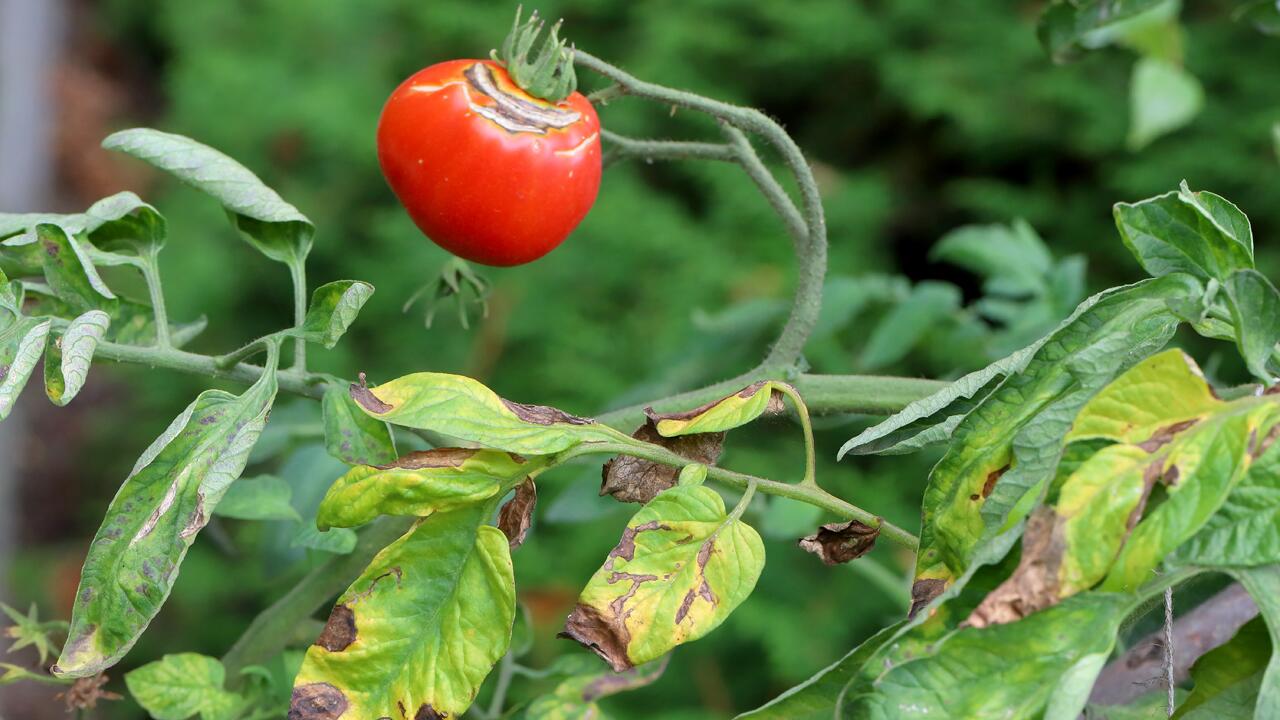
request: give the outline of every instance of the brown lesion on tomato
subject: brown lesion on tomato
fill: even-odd
[[[352,399],[359,405],[368,411],[375,414],[385,414],[393,410],[394,406],[386,403],[376,397],[367,385],[367,377],[362,371],[359,375],[359,382],[350,384],[349,393]]]
[[[676,485],[679,472],[678,468],[627,455],[619,455],[605,463],[602,469],[601,495],[609,495],[622,502],[646,503],[659,493]],[[689,460],[707,465],[713,465],[719,460],[725,435],[723,432],[699,433],[668,438],[658,433],[653,420],[649,419],[632,434],[634,438],[662,446]]]
[[[691,420],[700,416],[724,402],[735,397],[746,400],[750,399],[767,386],[771,385],[772,381],[757,381],[745,387],[741,390],[704,404],[690,410],[665,413],[656,412],[652,407],[645,407],[644,412],[649,421],[655,424],[663,420],[684,421]],[[772,389],[764,414],[778,414],[784,411],[785,407],[782,393],[776,389]]]
[[[948,582],[940,578],[925,578],[914,581],[911,590],[911,605],[907,616],[912,619],[917,613],[945,591]]]
[[[434,709],[432,705],[425,703],[419,707],[412,720],[446,720],[449,714]]]
[[[979,627],[1013,622],[1058,603],[1060,597],[1059,573],[1065,549],[1065,519],[1047,507],[1040,507],[1030,515],[1024,532],[1022,555],[1018,566],[1012,575],[986,596],[965,621],[963,625]]]
[[[1137,444],[1138,447],[1148,453],[1154,453],[1162,447],[1173,441],[1178,434],[1192,427],[1197,423],[1198,419],[1194,418],[1168,425],[1158,429],[1146,440]]]
[[[470,102],[471,109],[510,133],[526,132],[545,135],[549,130],[566,128],[581,120],[582,114],[565,107],[538,104],[515,94],[500,86],[491,67],[485,63],[477,62],[466,69],[463,74],[467,82],[467,88],[492,101],[492,105]]]
[[[339,604],[334,607],[324,628],[314,644],[321,647],[330,652],[343,652],[355,642],[358,636],[355,613],[347,604]]]
[[[288,720],[339,720],[349,708],[348,698],[342,690],[330,683],[320,682],[301,685],[294,688],[288,713]]]
[[[575,425],[587,425],[596,423],[594,419],[575,416],[553,407],[520,403],[504,399],[500,399],[505,407],[512,412],[522,421],[540,425],[568,424]]]
[[[990,496],[1000,478],[1010,469],[1011,465],[1007,463],[1006,464],[988,474],[981,490],[981,498],[985,499]]]
[[[718,598],[711,589],[710,585],[706,578],[705,573],[706,566],[714,550],[714,537],[704,542],[696,558],[696,563],[701,581],[698,586],[687,591],[674,617],[674,623],[678,625],[687,617],[694,601],[698,598],[702,598],[714,607],[719,603]]]
[[[532,478],[527,478],[516,488],[514,497],[501,507],[498,516],[497,526],[508,538],[510,550],[514,550],[522,545],[528,534],[537,500],[537,493],[536,486]]]
[[[382,470],[403,469],[410,470],[449,468],[458,467],[475,454],[477,450],[464,448],[436,448],[430,450],[410,452],[385,465],[376,465],[372,467]]]

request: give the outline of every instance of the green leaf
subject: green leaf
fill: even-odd
[[[379,465],[393,462],[397,456],[394,440],[388,424],[366,415],[353,400],[346,388],[334,385],[326,390],[322,400],[322,406],[325,446],[330,455],[349,465]]]
[[[137,252],[145,248],[157,250],[163,246],[167,233],[166,221],[155,208],[144,202],[134,193],[125,191],[99,200],[83,213],[73,214],[32,213],[26,214],[0,214],[0,239],[8,239],[2,246],[12,249],[31,245],[35,240],[35,227],[40,224],[51,224],[61,226],[70,234],[87,236],[94,244],[110,251],[125,246]]]
[[[762,707],[736,716],[735,720],[754,720],[768,718],[786,718],[790,720],[829,720],[834,717],[846,687],[864,667],[873,654],[880,651],[904,625],[900,622],[881,630],[860,644],[839,660],[820,671],[800,685],[795,686]]]
[[[1249,220],[1237,207],[1218,195],[1205,191],[1192,192],[1184,182],[1179,190],[1133,204],[1117,203],[1113,210],[1117,226],[1125,244],[1146,271],[1154,277],[1185,272],[1204,280],[1215,279],[1223,283],[1235,270],[1253,268],[1253,239]]]
[[[160,660],[149,663],[125,674],[125,681],[131,695],[156,720],[187,720],[198,713],[203,720],[233,720],[245,703],[245,698],[224,689],[225,670],[217,659],[195,653],[167,654]]]
[[[491,448],[529,455],[551,454],[584,442],[627,440],[626,436],[590,419],[573,416],[551,407],[523,404],[505,400],[477,381],[463,376],[426,372],[408,375],[374,388],[351,385],[351,396],[363,411],[371,417],[397,425],[436,432]]]
[[[1112,650],[1120,623],[1137,602],[1128,595],[1089,593],[1076,596],[1052,608],[1013,623],[955,630],[942,641],[920,644],[903,640],[890,644],[862,670],[862,676],[848,687],[843,700],[844,718],[1050,718],[1060,720],[1076,717],[1085,705],[1090,688]]]
[[[984,564],[1001,558],[1016,538],[1018,525],[1055,475],[1064,439],[1081,407],[1097,392],[1142,358],[1163,347],[1180,322],[1169,309],[1168,300],[1200,296],[1202,288],[1187,275],[1172,275],[1108,291],[1085,302],[1075,316],[1046,340],[1022,371],[1007,378],[957,425],[950,449],[934,469],[924,496],[921,547],[917,562],[915,598],[917,606],[928,601],[975,563]]]
[[[841,448],[837,456],[838,461],[848,454],[903,454],[946,441],[963,418],[975,407],[1008,375],[1022,370],[1045,341],[1043,339],[1033,344],[981,369],[964,376],[931,395],[908,404],[902,410],[847,441]]]
[[[1090,35],[1135,17],[1162,5],[1166,0],[1056,0],[1041,16],[1037,30],[1041,42],[1055,62],[1065,62],[1077,56],[1083,48],[1091,47]]]
[[[1280,717],[1280,653],[1275,652],[1280,646],[1280,565],[1270,565],[1265,567],[1235,570],[1231,573],[1245,588],[1256,603],[1266,624],[1271,640],[1272,654],[1260,682],[1254,719],[1265,720]]]
[[[373,285],[359,281],[343,280],[325,284],[314,291],[310,304],[301,327],[284,333],[332,349],[356,318],[364,304],[374,292]]]
[[[1176,553],[1176,563],[1220,568],[1264,565],[1280,563],[1280,449],[1273,442],[1250,467],[1245,475],[1230,492],[1222,506],[1193,538],[1181,546]]]
[[[110,324],[109,316],[101,310],[91,310],[72,320],[64,332],[54,336],[46,351],[44,368],[46,394],[55,405],[64,406],[73,400],[85,383],[98,342],[103,338]]]
[[[1127,143],[1130,150],[1139,150],[1158,138],[1185,126],[1199,113],[1203,106],[1204,92],[1198,80],[1179,65],[1153,57],[1142,57],[1135,64],[1130,87],[1130,125]]]
[[[1229,641],[1201,656],[1192,667],[1190,672],[1194,685],[1191,693],[1173,716],[1177,720],[1193,716],[1193,711],[1204,706],[1204,710],[1209,710],[1208,704],[1228,692],[1237,695],[1232,689],[1242,684],[1250,686],[1243,694],[1253,700],[1257,694],[1257,685],[1271,655],[1272,647],[1264,621],[1260,618],[1255,618],[1239,629]],[[1230,718],[1249,718],[1253,716],[1253,702],[1248,703],[1247,714],[1237,713],[1220,714],[1223,709],[1220,701],[1212,714],[1205,717]]]
[[[661,437],[675,437],[722,432],[748,424],[766,413],[777,413],[783,410],[782,392],[783,384],[775,381],[761,381],[752,384],[735,393],[687,411],[672,413],[658,413],[646,408],[645,414]]]
[[[32,372],[39,361],[53,321],[24,317],[0,332],[0,423],[8,417]]]
[[[249,243],[269,258],[287,264],[299,263],[309,253],[315,230],[311,222],[293,206],[286,202],[249,170],[223,153],[188,138],[151,129],[139,128],[116,132],[102,142],[104,148],[123,152],[145,161],[175,176],[218,200],[228,212]]]
[[[526,458],[502,451],[453,448],[442,448],[411,453],[385,466],[357,466],[333,483],[319,506],[316,525],[321,529],[364,525],[381,514],[425,517],[431,514],[474,504],[506,491],[546,463],[540,458]]]
[[[266,422],[277,388],[275,366],[278,353],[274,347],[262,377],[239,397],[220,390],[203,391],[144,452],[111,503],[86,557],[73,610],[69,639],[53,672],[64,677],[87,677],[111,666],[126,654],[166,600],[188,548],[224,494],[243,469],[251,449]]]
[[[1272,36],[1280,36],[1280,7],[1275,0],[1247,0],[1233,14],[1234,19],[1251,24],[1258,32]]]
[[[987,279],[989,286],[995,282],[1004,295],[1043,294],[1047,291],[1046,278],[1052,268],[1053,260],[1042,240],[1026,221],[1019,219],[1008,225],[999,224],[962,226],[948,233],[930,250],[929,259],[955,264]]]
[[[1234,335],[1239,351],[1251,374],[1270,385],[1276,377],[1268,367],[1268,362],[1280,341],[1280,293],[1268,279],[1256,270],[1246,269],[1232,273],[1223,285],[1228,307],[1231,313]]]
[[[333,554],[343,555],[351,553],[355,548],[358,538],[354,530],[346,528],[333,528],[326,531],[320,531],[315,525],[304,521],[291,542],[291,547],[299,547],[311,549]]]
[[[309,649],[295,685],[289,717],[304,720],[345,716],[356,718],[406,717],[439,718],[460,716],[470,706],[483,679],[508,648],[515,611],[514,577],[506,538],[497,528],[482,524],[492,511],[491,503],[484,503],[430,516],[379,553],[337,603],[319,640]]]
[[[214,514],[223,517],[246,520],[290,520],[301,521],[301,517],[291,504],[291,488],[287,481],[274,476],[261,476],[253,478],[243,478],[232,484],[214,510]]]
[[[880,368],[898,361],[939,323],[960,307],[961,297],[959,289],[951,284],[931,281],[924,281],[914,286],[909,296],[891,309],[879,322],[867,340],[858,361],[859,367],[869,370]]]
[[[57,225],[41,224],[36,227],[36,241],[40,249],[45,278],[53,292],[76,312],[81,313],[96,309],[112,312],[118,303],[117,298],[101,279],[81,242]]]
[[[680,485],[660,493],[635,514],[603,566],[591,578],[567,620],[564,634],[596,652],[617,672],[657,659],[678,645],[696,640],[713,630],[751,593],[764,565],[764,546],[756,530],[726,513],[722,498],[714,491],[701,485]]]

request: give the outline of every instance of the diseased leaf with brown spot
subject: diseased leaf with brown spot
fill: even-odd
[[[554,691],[535,700],[530,704],[524,716],[525,720],[604,720],[605,716],[596,702],[601,698],[652,684],[662,677],[669,660],[668,655],[654,662],[618,673],[610,672],[570,677],[559,684]]]
[[[515,490],[515,495],[506,503],[502,506],[499,512],[497,526],[507,536],[511,550],[517,549],[524,542],[531,526],[537,499],[537,493],[536,486],[532,478],[526,478]]]
[[[976,627],[1013,622],[1056,603],[1059,595],[1058,575],[1064,549],[1061,520],[1050,508],[1042,507],[1032,512],[1023,535],[1023,549],[1018,568],[1013,575],[985,598],[966,620],[967,625]]]
[[[486,675],[507,650],[515,615],[515,589],[507,538],[496,528],[483,524],[493,511],[493,502],[484,502],[437,513],[417,522],[406,534],[382,550],[338,601],[339,609],[332,615],[320,640],[309,648],[295,683],[290,718],[301,720],[332,717],[353,718],[457,718],[468,709]]]
[[[53,672],[62,677],[90,676],[116,663],[135,643],[167,598],[188,549],[233,481],[239,477],[266,422],[277,388],[275,366],[270,363],[261,378],[240,396],[217,390],[204,391],[141,456],[111,503],[87,554],[77,592],[67,642]]]
[[[334,386],[325,391],[322,402],[325,446],[330,455],[349,465],[378,465],[393,462],[397,456],[394,440],[387,424],[369,416],[362,411],[345,388]]]
[[[594,650],[617,672],[656,659],[678,645],[698,639],[717,627],[752,591],[764,564],[764,545],[754,529],[726,514],[723,501],[715,491],[700,485],[683,485],[662,492],[636,513],[602,567],[591,578],[567,620],[564,635]]]
[[[364,412],[375,418],[397,425],[436,432],[490,448],[528,455],[544,455],[559,452],[584,442],[601,441],[617,441],[626,437],[611,428],[549,407],[523,404],[505,400],[476,380],[462,376],[439,373],[414,373],[373,388],[353,384],[350,389],[352,398]]]
[[[434,512],[449,510],[482,501],[506,490],[546,462],[544,458],[536,457],[528,459],[503,451],[454,448],[441,448],[411,453],[383,466],[357,465],[332,484],[318,508],[317,526],[322,529],[333,527],[354,527],[369,522],[381,514],[424,517]]]
[[[776,381],[759,381],[739,391],[691,410],[671,413],[659,413],[650,408],[645,409],[645,414],[661,436],[668,437],[706,433],[723,432],[749,423],[766,413],[775,414],[784,411],[782,388],[791,389],[784,384]]]
[[[628,455],[619,455],[605,463],[602,470],[601,495],[610,495],[622,502],[646,503],[659,493],[676,485],[679,469]],[[659,434],[651,419],[633,433],[633,438],[663,446],[681,456],[705,465],[714,465],[719,459],[725,434],[721,432],[703,433],[667,438]]]
[[[872,527],[856,520],[851,520],[844,523],[832,523],[821,526],[818,531],[799,540],[798,545],[806,551],[815,554],[827,565],[835,565],[851,561],[864,555],[873,548],[880,529]]]

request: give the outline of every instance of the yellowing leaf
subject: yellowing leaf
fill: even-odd
[[[718,626],[752,591],[764,564],[764,546],[755,529],[726,514],[723,501],[715,491],[700,485],[681,485],[662,492],[635,514],[603,566],[592,576],[566,623],[565,634],[595,651],[618,672],[658,658],[676,646],[700,638]]]
[[[126,674],[125,681],[131,695],[155,720],[187,720],[198,713],[203,720],[231,720],[246,703],[245,699],[224,689],[225,670],[217,659],[194,653],[164,655],[161,660],[149,663]]]
[[[524,404],[505,400],[476,380],[458,375],[425,372],[408,375],[374,388],[351,385],[351,396],[366,414],[397,425],[436,432],[496,449],[527,455],[551,454],[584,442],[627,440],[626,436],[590,419],[573,416],[551,407]]]
[[[752,384],[740,391],[686,412],[662,414],[647,410],[646,415],[655,426],[659,434],[665,437],[672,437],[696,434],[722,432],[750,423],[766,412],[781,412],[783,408],[780,384],[774,381],[760,381]]]
[[[1148,441],[1162,428],[1200,418],[1220,407],[1222,403],[1216,398],[1196,363],[1181,350],[1171,349],[1148,358],[1131,369],[1096,395],[1082,408],[1066,438],[1067,442],[1093,438],[1124,442]]]
[[[335,718],[412,718],[434,720],[459,717],[470,706],[482,681],[509,645],[515,614],[514,578],[506,537],[497,528],[481,524],[492,510],[488,502],[430,516],[379,553],[364,572],[340,598],[316,644],[310,648],[295,682],[289,715],[292,720],[331,720]]]
[[[331,486],[318,510],[317,523],[320,528],[357,526],[369,522],[380,514],[418,516],[424,517],[434,512],[449,510],[482,501],[508,488],[544,464],[538,457],[530,460],[502,451],[453,448],[442,448],[411,453],[386,466],[356,466]]]

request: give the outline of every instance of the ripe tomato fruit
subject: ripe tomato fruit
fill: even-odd
[[[412,75],[393,92],[382,111],[377,134],[378,157],[384,176],[418,227],[438,245],[463,258],[487,265],[512,266],[536,260],[558,246],[584,218],[596,199],[602,172],[599,122],[595,110],[582,94],[575,92],[556,105],[530,95],[518,87],[501,64],[485,60],[455,60],[432,65]]]

